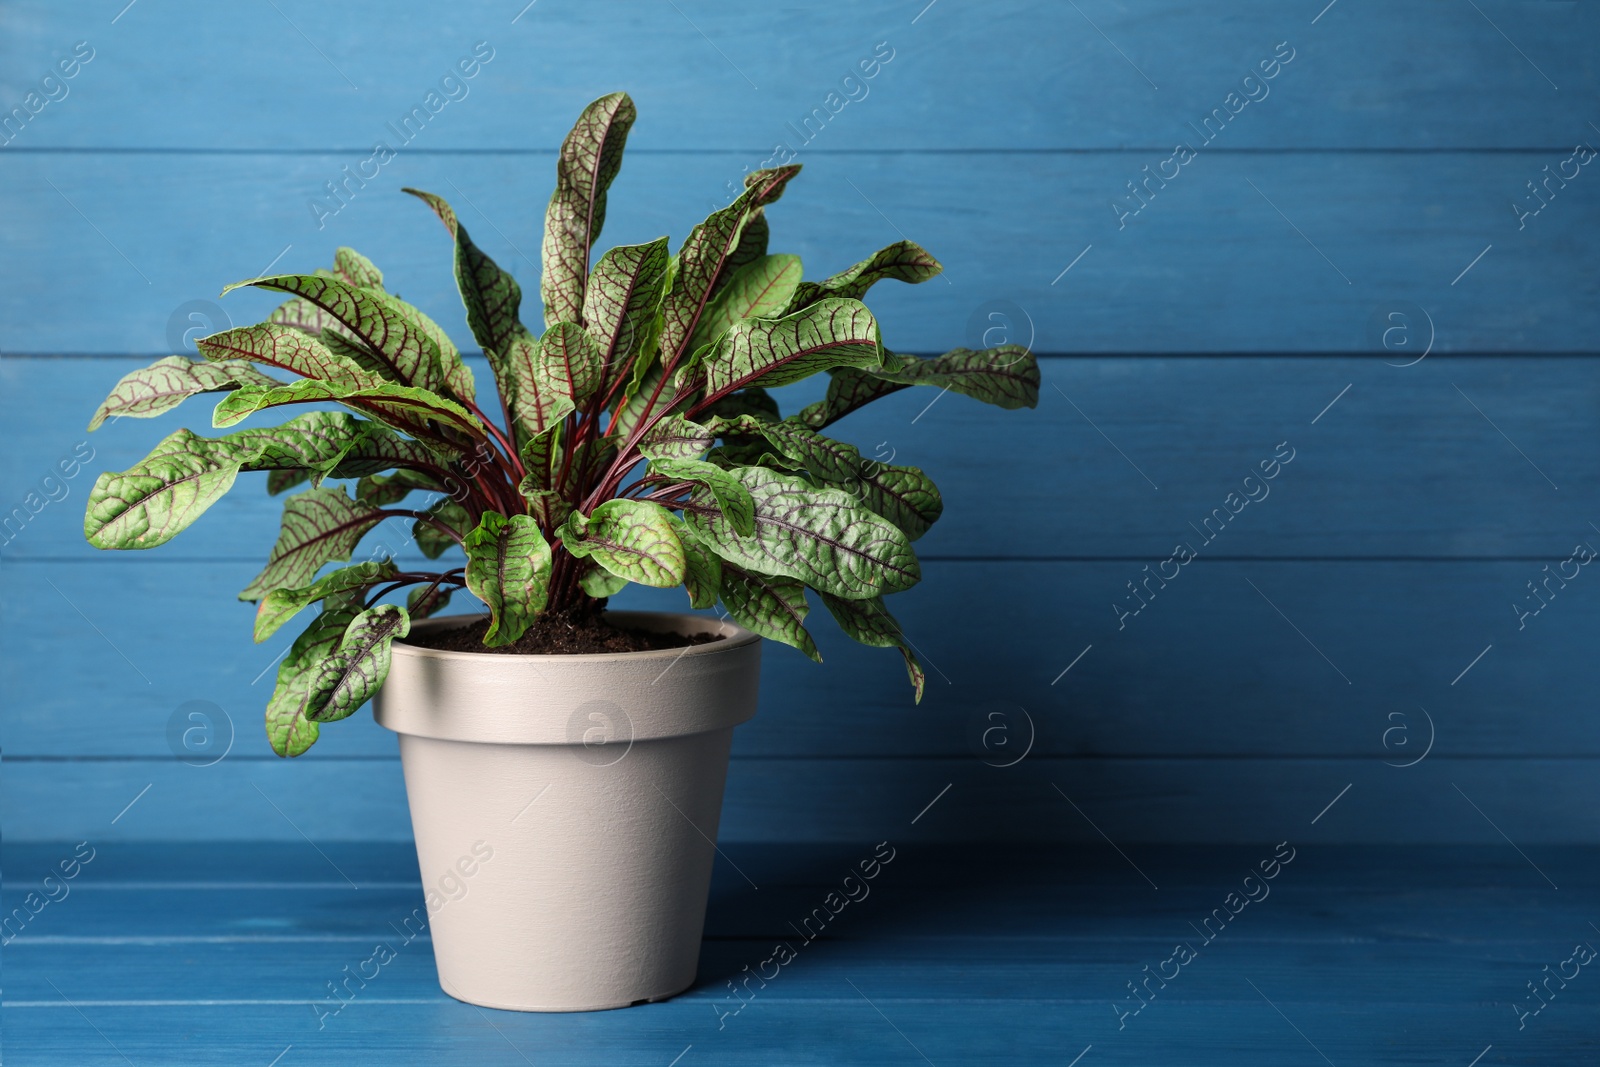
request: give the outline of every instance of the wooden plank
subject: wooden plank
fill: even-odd
[[[305,1004],[188,1006],[154,1015],[149,1007],[91,1007],[85,1010],[104,1038],[68,1008],[6,1009],[8,1046],[29,1049],[34,1064],[127,1067],[112,1041],[137,1063],[159,1063],[176,1048],[195,1067],[264,1063],[293,1044],[289,1055],[344,1060],[369,1056],[394,1064],[531,1062],[554,1067],[659,1067],[684,1054],[683,1064],[792,1063],[797,1052],[840,1067],[921,1063],[919,1049],[933,1062],[1009,1067],[1021,1064],[1065,1064],[1092,1044],[1095,1062],[1116,1065],[1207,1064],[1265,1067],[1322,1062],[1294,1027],[1312,1036],[1333,1062],[1399,1066],[1438,1062],[1443,1053],[1465,1065],[1487,1045],[1545,1067],[1591,1067],[1597,1050],[1588,1013],[1549,1009],[1520,1036],[1506,1004],[1417,1004],[1409,1000],[1360,1006],[1329,1001],[1293,1005],[1291,1027],[1262,998],[1169,1004],[1144,1027],[1133,1023],[1120,1035],[1109,1002],[895,1002],[873,987],[868,1004],[840,978],[837,995],[824,1002],[760,1004],[719,1032],[716,1013],[704,1002],[683,999],[619,1012],[550,1016],[478,1013],[467,1005],[421,1001],[356,1003],[321,1033]],[[1397,977],[1425,983],[1428,972],[1396,970]],[[1243,981],[1235,982],[1244,995],[1255,996]]]
[[[16,4],[4,54],[9,107],[80,38],[92,41],[96,57],[16,139],[16,146],[350,149],[353,163],[415,104],[481,39],[495,55],[416,136],[419,147],[443,148],[554,148],[583,104],[604,92],[627,88],[641,108],[633,145],[660,150],[732,148],[754,167],[778,140],[801,148],[796,128],[817,107],[838,114],[813,122],[811,150],[1169,147],[1275,51],[1293,57],[1229,133],[1229,145],[1244,147],[1566,147],[1587,134],[1585,104],[1600,88],[1600,76],[1584,46],[1600,27],[1594,4],[1524,4],[1487,0],[1480,7],[1436,3],[1335,8],[1322,16],[1254,0],[1215,11],[1156,3],[1085,0],[1078,7],[1037,1],[927,7],[927,0],[817,9],[793,1],[752,8],[710,3],[543,5],[517,15],[519,5],[471,4],[384,20],[338,15],[303,2],[221,11],[193,0],[129,13],[115,22],[33,0]],[[866,82],[826,100],[881,41],[892,59]],[[188,71],[182,97],[171,94],[168,72]],[[1428,41],[1430,63],[1416,63],[1418,40]]]
[[[1334,842],[1502,843],[1496,825],[1521,847],[1589,842],[1600,832],[1600,787],[1595,758],[1464,758],[1439,756],[1402,771],[1368,759],[1261,758],[1034,758],[1000,771],[972,759],[734,759],[730,772],[719,837],[727,841],[991,840],[1102,841],[1097,827],[1116,842],[1276,841],[1297,832]],[[292,762],[229,761],[201,771],[169,760],[14,762],[0,787],[8,815],[7,838],[18,840],[261,840],[306,842],[297,826],[323,843],[345,840],[407,841],[412,836],[398,762],[325,757]],[[1525,876],[1530,890],[1547,884],[1531,865]]]
[[[1600,363],[1592,357],[1433,357],[1405,371],[1363,358],[1044,358],[1040,407],[1012,413],[924,388],[893,395],[839,423],[835,432],[871,458],[921,466],[940,484],[945,514],[917,549],[927,557],[1166,559],[1178,540],[1199,543],[1193,530],[1233,493],[1267,493],[1205,551],[1235,557],[1523,557],[1553,564],[1568,557],[1576,540],[1596,536],[1585,490],[1600,485],[1600,454],[1583,444],[1600,435]],[[121,420],[90,435],[81,429],[94,405],[138,360],[110,358],[10,359],[0,363],[0,412],[13,440],[0,462],[0,500],[41,510],[11,516],[0,555],[7,559],[109,559],[81,537],[83,500],[99,471],[127,469],[179,425],[207,435],[214,398],[206,395],[157,420]],[[247,475],[209,515],[149,559],[262,560],[276,535],[281,501],[265,495],[262,475]],[[1293,461],[1264,486],[1242,482],[1286,442]],[[821,381],[782,389],[784,411],[793,411],[820,395]],[[372,535],[368,545],[403,545],[409,523]],[[64,458],[76,476],[42,484]],[[484,363],[472,360],[480,382],[490,380]],[[1007,516],[1003,537],[997,533],[994,515]],[[70,462],[94,451],[86,467]]]
[[[1541,168],[1562,158],[1547,152],[1444,152],[1424,155],[1377,151],[1347,155],[1201,154],[1130,219],[1111,206],[1141,165],[1124,154],[974,154],[949,167],[943,157],[893,154],[819,160],[772,211],[776,249],[802,254],[812,276],[839,269],[908,234],[943,260],[946,278],[917,288],[886,286],[872,295],[889,344],[910,351],[937,351],[982,339],[1000,300],[1016,341],[1026,330],[1037,350],[1060,352],[1375,352],[1368,325],[1402,301],[1421,306],[1434,323],[1434,351],[1592,351],[1600,319],[1600,247],[1588,239],[1600,200],[1574,183],[1520,229],[1509,203]],[[543,213],[529,198],[529,157],[491,153],[462,158],[402,154],[320,230],[309,201],[348,159],[340,155],[90,155],[15,155],[0,186],[13,209],[7,242],[17,262],[30,264],[0,296],[8,352],[168,352],[168,323],[181,307],[266,268],[305,269],[324,265],[340,243],[356,246],[387,270],[390,284],[458,333],[460,317],[442,230],[398,186],[433,188],[464,202],[463,218],[494,256],[532,286]],[[647,155],[630,162],[611,191],[605,245],[684,234],[708,209],[719,206],[736,154]],[[261,293],[222,300],[233,320],[258,319],[272,303]],[[82,312],[83,292],[94,292],[93,315]]]
[[[761,714],[736,732],[735,753],[752,757],[940,757],[1007,763],[1033,742],[1033,756],[1338,756],[1403,763],[1419,757],[1433,736],[1435,756],[1600,756],[1600,724],[1583,712],[1600,682],[1588,620],[1600,591],[1580,578],[1520,631],[1510,603],[1540,571],[1530,562],[1216,562],[1199,559],[1120,630],[1112,602],[1144,565],[1127,562],[1059,563],[941,562],[926,564],[924,584],[895,600],[900,623],[930,664],[927,697],[916,707],[896,654],[850,643],[825,616],[813,623],[826,663],[818,667],[784,646],[767,649]],[[169,729],[188,701],[209,701],[221,737],[225,714],[236,739],[226,766],[192,772],[197,784],[245,759],[270,759],[259,724],[276,658],[292,638],[293,626],[260,647],[250,642],[250,606],[230,600],[255,564],[150,562],[117,560],[99,565],[8,563],[0,626],[10,672],[3,736],[7,757],[174,759]],[[362,714],[328,728],[309,762],[332,756],[393,758],[395,740]],[[677,611],[687,606],[681,591],[636,591],[619,596],[619,606]],[[94,773],[115,776],[130,794],[148,781],[141,771],[110,763]]]
[[[764,985],[751,981],[743,1008],[727,986],[768,956],[774,935],[708,937],[695,987],[671,1001],[624,1012],[566,1015],[480,1012],[438,991],[425,938],[403,943],[383,922],[395,901],[368,893],[194,889],[178,897],[199,915],[232,913],[234,933],[219,940],[164,936],[182,925],[172,896],[154,902],[138,889],[78,893],[39,917],[82,936],[25,934],[11,943],[5,1020],[10,1042],[33,1062],[158,1062],[179,1047],[185,1063],[255,1062],[293,1055],[306,1062],[377,1051],[393,1062],[667,1063],[674,1056],[715,1063],[779,1062],[800,1046],[830,1063],[907,1062],[1058,1063],[1092,1049],[1100,1062],[1310,1063],[1316,1049],[1336,1062],[1431,1063],[1441,1049],[1464,1062],[1488,1049],[1556,1064],[1591,1062],[1596,1045],[1590,1024],[1600,990],[1573,979],[1519,1029],[1513,1006],[1528,996],[1524,984],[1592,938],[1571,891],[1600,875],[1595,848],[1566,851],[1574,876],[1565,895],[1542,889],[1533,908],[1502,848],[1353,849],[1301,840],[1270,895],[1244,911],[1169,982],[1151,982],[1144,1007],[1130,1015],[1127,985],[1164,960],[1195,916],[1204,917],[1269,846],[1171,850],[1160,891],[1135,893],[1105,876],[1121,863],[1103,847],[1050,850],[904,845],[864,899]],[[792,874],[740,895],[737,905],[771,922],[795,901],[820,899],[816,874],[832,867],[838,848],[730,848],[742,865],[786,861]],[[237,843],[145,854],[180,880],[279,859],[282,874],[296,878],[307,869],[300,849]],[[344,932],[358,927],[394,948],[394,958],[330,1015],[326,987],[374,951]],[[709,909],[714,927],[732,903],[718,890]],[[95,934],[119,908],[121,937]],[[263,934],[292,929],[312,936],[293,942]]]

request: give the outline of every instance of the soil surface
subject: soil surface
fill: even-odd
[[[616,653],[679,648],[723,640],[719,634],[686,635],[615,626],[600,613],[579,616],[541,615],[515,644],[490,648],[482,643],[490,621],[481,619],[467,625],[424,632],[414,632],[404,639],[407,643],[433,649],[480,653],[534,654],[542,655]]]

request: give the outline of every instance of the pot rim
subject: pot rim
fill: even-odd
[[[760,635],[724,618],[681,612],[609,610],[603,613],[606,618],[628,625],[664,621],[669,625],[661,627],[640,626],[665,632],[690,633],[714,632],[721,634],[721,640],[703,644],[622,652],[588,653],[516,653],[436,649],[412,643],[404,638],[395,639],[392,646],[394,652],[418,657],[451,660],[584,663],[667,659],[728,653],[761,641]],[[414,621],[410,633],[461,627],[490,617],[487,611],[435,617]]]

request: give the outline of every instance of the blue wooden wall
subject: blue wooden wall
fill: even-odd
[[[1600,187],[1596,4],[1369,0],[777,3],[536,0],[418,6],[11,0],[0,8],[2,275],[0,291],[0,503],[16,520],[0,552],[4,834],[13,839],[403,839],[410,834],[393,737],[358,715],[293,763],[271,757],[258,722],[280,643],[251,644],[248,607],[233,600],[274,539],[276,504],[246,485],[171,546],[150,554],[95,554],[81,540],[82,501],[97,471],[129,465],[174,426],[206,427],[209,405],[84,433],[86,418],[117,376],[205,331],[262,317],[269,299],[219,288],[267,269],[320,267],[345,243],[373,257],[396,288],[465,338],[442,229],[398,188],[417,185],[450,197],[480,242],[535,292],[541,221],[558,142],[585,101],[626,88],[641,114],[609,206],[607,244],[683,235],[751,169],[788,150],[808,169],[772,213],[776,248],[800,252],[812,277],[831,272],[906,234],[944,260],[944,279],[873,292],[889,344],[919,353],[1007,338],[1039,351],[1045,380],[1039,409],[1016,414],[904,392],[840,425],[862,448],[924,465],[945,490],[946,518],[921,544],[927,580],[896,608],[930,666],[929,699],[911,707],[896,656],[857,648],[819,625],[825,667],[770,647],[760,716],[738,733],[722,835],[729,840],[901,838],[1256,841],[1313,814],[1331,841],[1590,842],[1600,835],[1599,574],[1574,561],[1600,546],[1597,355]],[[324,184],[359,172],[379,139],[401,149],[376,177],[332,200]],[[216,726],[218,762],[175,741],[198,706]],[[403,146],[391,128],[433,91],[444,103]],[[1276,457],[1278,474],[1245,505],[1246,476]],[[442,81],[475,47],[481,58],[472,79]],[[678,607],[682,594],[639,595],[633,603]],[[1197,558],[1164,565],[1183,542]]]

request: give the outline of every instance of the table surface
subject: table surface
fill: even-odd
[[[475,1009],[439,991],[426,935],[403,944],[394,925],[423,905],[414,853],[389,843],[103,845],[42,903],[40,878],[74,856],[74,845],[7,845],[4,906],[13,923],[4,955],[3,1051],[12,1065],[345,1063],[678,1065],[725,1064],[1273,1064],[1589,1064],[1600,1063],[1600,976],[1582,962],[1600,942],[1600,849],[1487,847],[1242,846],[1012,847],[902,843],[860,899],[844,905],[815,941],[802,942],[791,925],[827,902],[873,845],[726,845],[714,882],[697,985],[670,1002],[591,1014],[539,1015]],[[395,957],[334,1015],[326,984],[372,956],[381,941]],[[770,958],[778,941],[795,946],[795,958],[743,999],[727,983]],[[1249,879],[1264,860],[1275,877]]]

